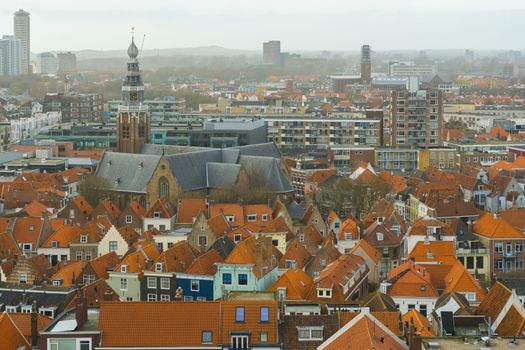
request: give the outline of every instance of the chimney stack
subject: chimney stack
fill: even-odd
[[[38,317],[36,301],[33,301],[31,315],[31,344],[32,348],[34,348],[38,346],[38,325],[37,327]]]
[[[76,303],[76,318],[77,326],[79,329],[83,327],[84,323],[86,322],[88,318],[87,307],[87,300],[83,295],[80,289],[79,289],[77,294]]]

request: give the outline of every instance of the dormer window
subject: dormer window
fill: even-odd
[[[382,232],[376,232],[376,235],[377,241],[383,241],[384,237]]]
[[[55,279],[57,280],[53,280],[53,286],[59,286],[61,285],[63,280],[61,279]]]
[[[235,234],[234,237],[234,243],[237,243],[241,241],[242,237],[242,235],[240,234]]]
[[[159,211],[155,211],[153,216],[155,217],[153,218],[160,218],[161,217],[161,213]]]
[[[50,243],[52,243],[51,246],[52,244],[52,248],[57,248],[58,246],[58,242],[55,240],[54,240]]]
[[[128,265],[121,265],[121,272],[126,273],[128,272]]]
[[[87,243],[88,241],[88,236],[86,235],[81,235],[80,239],[80,243]]]
[[[163,270],[163,263],[156,263],[155,267],[155,271],[158,272],[162,272]]]
[[[266,214],[262,214],[262,221],[268,221],[268,215]]]
[[[35,230],[35,226],[33,225],[29,225],[29,231],[34,231]]]
[[[304,242],[305,239],[304,234],[301,234],[299,237],[300,242]]]
[[[432,259],[433,257],[432,251],[429,249],[427,252],[427,258]]]
[[[319,288],[317,290],[317,296],[321,298],[331,298],[332,293],[331,295],[332,290],[331,289]]]
[[[420,287],[420,291],[422,292],[426,291],[426,286],[425,285],[421,285]]]
[[[133,220],[132,219],[132,215],[126,215],[125,220],[126,224],[131,224]]]
[[[345,240],[352,240],[352,233],[345,233]]]
[[[235,217],[230,215],[229,216],[225,216],[226,220],[231,223],[232,222],[236,221],[235,220]]]

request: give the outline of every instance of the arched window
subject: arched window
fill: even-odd
[[[168,198],[169,196],[169,183],[166,177],[161,177],[159,180],[158,187],[158,191],[159,197],[164,197]]]

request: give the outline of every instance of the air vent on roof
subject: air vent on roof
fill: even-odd
[[[117,177],[115,180],[115,184],[119,184],[121,180],[120,181],[120,177]]]
[[[109,160],[108,163],[109,166],[113,165],[112,164],[112,160]]]

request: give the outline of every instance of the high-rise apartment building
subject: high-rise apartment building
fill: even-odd
[[[30,13],[21,9],[14,13],[14,35],[16,39],[20,40],[21,50],[21,73],[26,74],[30,73]]]
[[[77,70],[77,59],[75,54],[70,52],[62,52],[64,53],[59,53],[57,54],[58,62],[58,74],[64,75],[67,74],[76,74]]]
[[[49,52],[43,52],[38,54],[37,58],[36,73],[41,74],[56,74],[58,69],[58,59],[53,53]]]
[[[443,101],[441,91],[432,89],[426,90],[418,90],[417,87],[412,89],[399,90],[391,92],[391,146],[441,146],[443,143],[442,131],[443,125]]]
[[[263,43],[263,63],[265,64],[277,66],[281,65],[281,52],[280,41],[269,41]]]
[[[20,41],[13,36],[3,36],[0,40],[0,76],[4,75],[9,76],[20,75],[22,67],[21,66],[21,45]]]
[[[391,62],[389,65],[389,72],[390,76],[397,77],[413,77],[411,76],[419,77],[424,76],[433,75],[437,74],[437,69],[436,65],[426,64],[421,65],[410,62]]]
[[[103,96],[100,94],[81,94],[75,93],[71,94],[53,93],[45,95],[43,103],[43,112],[49,112],[54,111],[61,112],[62,122],[67,123],[71,122],[76,123],[88,123],[103,122]]]
[[[371,49],[370,45],[363,45],[361,48],[361,83],[364,84],[370,84],[371,82]]]

